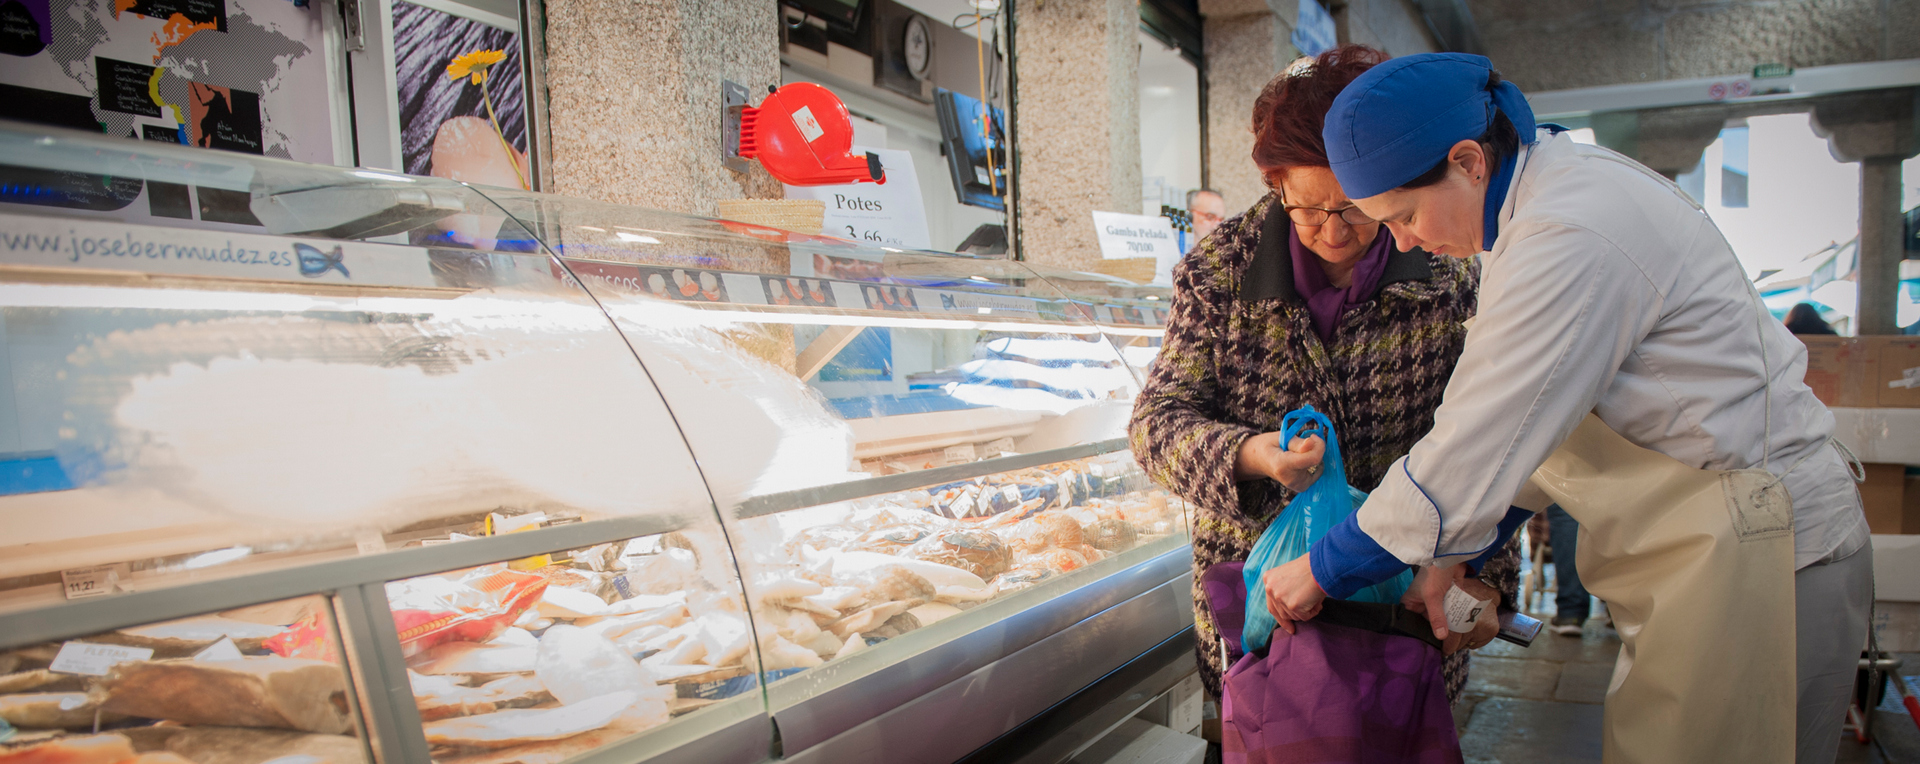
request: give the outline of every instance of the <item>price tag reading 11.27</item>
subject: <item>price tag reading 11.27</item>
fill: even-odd
[[[119,581],[118,565],[103,565],[92,567],[62,571],[63,588],[66,598],[70,600],[109,594],[114,592]]]

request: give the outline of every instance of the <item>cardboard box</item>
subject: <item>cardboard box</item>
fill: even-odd
[[[1807,346],[1808,360],[1805,382],[1822,402],[1831,407],[1870,407],[1877,404],[1877,392],[1868,382],[1878,375],[1878,357],[1871,348],[1855,338],[1834,336],[1808,335],[1798,337]]]
[[[1877,601],[1874,606],[1873,625],[1879,648],[1884,651],[1903,652],[1920,651],[1920,603]]]
[[[1868,463],[1863,465],[1866,472],[1866,481],[1858,486],[1871,534],[1904,534],[1907,483],[1905,465]]]
[[[1905,337],[1870,337],[1861,339],[1873,350],[1877,360],[1876,368],[1870,373],[1876,397],[1874,406],[1885,408],[1920,408],[1920,337],[1909,336]]]
[[[1820,400],[1831,407],[1860,408],[1920,408],[1920,337],[1902,336],[1841,337],[1835,336],[1800,336],[1808,351],[1808,362],[1805,382]]]
[[[1920,535],[1875,535],[1870,537],[1873,559],[1876,600],[1920,604]]]

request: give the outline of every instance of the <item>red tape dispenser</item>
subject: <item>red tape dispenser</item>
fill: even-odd
[[[741,115],[739,156],[758,160],[771,175],[785,184],[799,186],[837,185],[864,182],[885,183],[885,173],[876,154],[851,154],[853,134],[849,112],[843,102],[828,89],[811,83],[792,83],[773,90],[759,107],[745,107]]]

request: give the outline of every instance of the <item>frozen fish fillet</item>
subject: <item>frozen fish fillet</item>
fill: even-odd
[[[530,672],[534,670],[537,656],[536,648],[527,646],[498,646],[469,642],[452,642],[434,647],[414,661],[413,670],[423,674],[496,674]]]
[[[472,748],[500,748],[526,743],[565,738],[607,726],[639,698],[635,692],[620,692],[596,697],[577,703],[550,709],[505,711],[433,722],[423,725],[429,744]]]
[[[0,694],[28,692],[36,690],[43,691],[80,689],[81,683],[78,677],[58,674],[46,669],[38,669],[0,676]]]
[[[359,739],[345,735],[316,734],[272,729],[206,726],[202,727],[150,727],[123,731],[133,738],[137,749],[172,753],[197,764],[260,764],[282,761],[304,764],[366,764],[367,760]]]
[[[83,692],[64,693],[43,693],[8,695],[0,696],[0,718],[15,727],[30,728],[92,728],[100,705]],[[124,719],[120,714],[100,713],[97,720],[103,723]]]
[[[106,711],[132,716],[177,721],[185,724],[280,728],[332,734],[345,733],[352,729],[342,668],[322,661],[260,656],[236,661],[170,661],[122,663],[114,667],[105,684],[107,690]]]
[[[131,741],[122,735],[107,734],[93,736],[63,738],[0,752],[0,764],[117,764],[135,756]]]
[[[544,617],[573,619],[604,615],[608,604],[596,596],[580,590],[554,586],[547,586],[542,595],[542,599],[537,605],[538,612]]]
[[[264,641],[283,632],[286,627],[275,625],[267,625],[216,616],[203,616],[124,629],[95,639],[115,644],[154,648],[157,655],[173,657],[177,654],[196,651],[225,637],[231,637],[241,651],[256,651]]]

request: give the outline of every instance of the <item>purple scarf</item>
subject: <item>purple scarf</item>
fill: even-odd
[[[1384,272],[1392,246],[1391,236],[1384,230],[1378,231],[1373,242],[1361,256],[1351,275],[1350,285],[1343,289],[1331,285],[1322,266],[1323,260],[1304,245],[1293,225],[1289,221],[1288,238],[1292,261],[1295,288],[1306,301],[1314,328],[1324,343],[1331,343],[1346,307],[1371,299]]]

